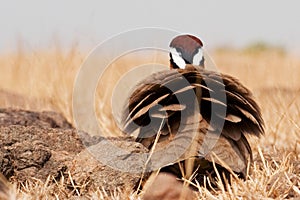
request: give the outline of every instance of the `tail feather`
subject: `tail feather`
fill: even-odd
[[[246,138],[246,135],[252,135],[259,136],[264,133],[264,124],[259,106],[255,101],[251,92],[233,77],[204,69],[198,70],[177,69],[158,72],[150,76],[138,85],[130,97],[128,103],[124,108],[130,112],[125,113],[123,117],[124,131],[131,133],[138,129],[140,131],[137,140],[142,143],[147,140],[147,147],[151,147],[154,141],[154,137],[162,123],[165,123],[160,130],[161,136],[166,137],[180,131],[180,124],[184,117],[184,113],[194,115],[193,109],[199,109],[199,122],[202,120],[210,124],[205,128],[211,132],[220,131],[223,138],[227,138],[228,142],[234,146],[227,153],[233,150],[241,157],[240,162],[245,162],[243,166],[247,166],[248,159],[252,160],[252,153],[251,148]],[[218,119],[217,122],[223,121],[225,123],[216,123],[211,119]],[[238,171],[245,173],[243,168]],[[198,107],[194,107],[195,101]]]

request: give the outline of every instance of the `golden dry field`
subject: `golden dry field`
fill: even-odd
[[[230,74],[240,79],[242,83],[252,90],[261,107],[265,123],[265,135],[259,139],[249,138],[253,149],[255,161],[250,176],[246,181],[234,180],[231,186],[220,184],[218,189],[210,190],[200,187],[198,194],[200,199],[273,199],[300,198],[300,58],[296,56],[269,49],[263,51],[247,52],[240,50],[222,50],[211,52],[211,56],[222,73]],[[72,99],[73,85],[77,73],[87,54],[86,52],[82,52],[75,46],[64,52],[59,48],[55,48],[50,51],[37,51],[29,53],[21,50],[15,53],[0,54],[0,107],[17,107],[36,111],[51,110],[61,112],[69,121],[74,123],[72,116]],[[110,115],[111,110],[108,99],[111,95],[109,86],[114,84],[131,65],[137,65],[144,62],[144,60],[158,59],[167,64],[170,58],[161,56],[142,58],[136,60],[131,57],[115,62],[112,70],[107,72],[106,81],[108,90],[101,92],[101,83],[98,89],[96,106],[100,123],[106,135],[117,135],[115,124]],[[70,192],[64,184],[64,180],[56,183],[47,182],[43,183],[38,181],[21,186],[13,187],[19,199],[57,198],[62,193]],[[138,198],[132,190],[132,194],[116,193],[113,197],[109,197],[100,189],[95,188],[94,192],[86,195],[92,199],[133,199]]]

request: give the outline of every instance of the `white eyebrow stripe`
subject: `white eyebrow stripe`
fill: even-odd
[[[184,69],[185,69],[186,64],[184,60],[181,56],[181,54],[179,54],[175,48],[170,48],[170,52],[172,55],[173,60],[177,65],[179,68]]]
[[[196,66],[200,65],[200,64],[203,59],[203,52],[201,48],[199,48],[197,54],[196,53],[193,57],[193,65],[198,65]]]

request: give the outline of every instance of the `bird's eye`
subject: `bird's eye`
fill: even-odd
[[[177,51],[175,48],[171,48],[170,51],[171,54],[174,62],[179,68],[184,69],[186,65],[186,64],[183,58],[182,58],[180,53],[178,52]]]
[[[204,57],[203,56],[203,52],[201,48],[199,48],[197,53],[193,56],[193,65],[195,65],[200,66],[198,65],[203,65],[203,61]]]

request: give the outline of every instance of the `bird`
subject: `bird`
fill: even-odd
[[[183,69],[185,68],[187,64],[192,64],[199,67],[204,68],[204,61],[205,61],[203,53],[203,45],[202,41],[198,38],[192,35],[179,35],[172,40],[169,46],[170,48],[170,68],[173,69],[179,69],[179,68]]]
[[[194,179],[201,182],[207,177],[217,177],[216,169],[228,179],[232,173],[245,180],[249,167],[253,161],[252,149],[247,139],[250,135],[258,137],[264,134],[264,122],[259,105],[255,100],[251,91],[233,76],[206,69],[202,42],[197,36],[186,34],[177,36],[171,40],[169,47],[170,68],[150,75],[135,86],[125,104],[122,119],[123,131],[129,135],[137,131],[136,141],[141,143],[150,150],[154,149],[163,149],[173,142],[179,151],[185,151],[176,159],[160,167],[160,171],[172,173],[178,177],[184,177],[188,179],[194,174]],[[161,154],[160,160],[168,159],[174,152]],[[209,141],[213,140],[214,144],[210,146]]]

